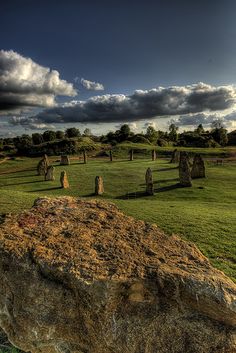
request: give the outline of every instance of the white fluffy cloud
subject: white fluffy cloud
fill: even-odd
[[[29,107],[51,107],[55,106],[55,97],[58,95],[71,96],[75,96],[77,93],[72,84],[64,80],[60,79],[59,72],[55,70],[51,70],[36,63],[32,59],[24,57],[12,50],[8,51],[1,50],[0,53],[0,110],[5,113],[14,110],[22,109]]]
[[[34,117],[42,122],[51,123],[71,123],[80,122],[78,123],[128,122],[151,119],[158,117],[164,117],[177,116],[185,114],[193,114],[207,112],[223,111],[230,108],[234,105],[236,97],[236,89],[232,86],[212,86],[201,83],[192,85],[180,87],[176,86],[164,88],[160,87],[145,91],[141,90],[137,90],[130,96],[120,94],[110,95],[109,94],[93,97],[85,101],[74,101],[64,104],[63,106],[47,109]]]
[[[105,90],[104,89],[104,88],[103,84],[92,81],[87,80],[83,78],[82,77],[81,82],[82,86],[88,90],[99,91]]]

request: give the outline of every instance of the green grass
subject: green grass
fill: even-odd
[[[56,196],[67,195],[91,198],[94,191],[94,179],[97,174],[103,176],[105,189],[105,193],[101,198],[114,202],[126,213],[136,218],[155,223],[168,234],[175,233],[195,243],[210,260],[213,265],[223,271],[236,282],[236,208],[235,204],[236,196],[236,163],[228,162],[223,165],[216,165],[211,162],[207,163],[207,178],[194,180],[192,188],[175,188],[174,186],[178,181],[178,172],[177,165],[169,164],[167,160],[159,159],[153,163],[150,159],[141,159],[130,162],[126,160],[118,160],[111,163],[107,160],[90,160],[86,166],[76,159],[72,160],[72,165],[62,167],[55,161],[59,157],[49,158],[55,167],[56,182],[45,182],[42,177],[36,175],[36,167],[38,160],[26,158],[6,161],[0,165],[0,213],[17,212],[32,205],[35,198],[42,196]],[[144,196],[145,186],[145,172],[148,167],[152,167],[156,192],[154,196]],[[71,189],[64,190],[60,188],[59,177],[62,170],[67,171]],[[137,192],[136,198],[127,199],[125,194]]]

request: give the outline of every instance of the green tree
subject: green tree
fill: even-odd
[[[123,124],[117,132],[119,137],[119,141],[124,141],[128,139],[131,134],[131,132],[130,128],[128,124]]]
[[[169,139],[174,142],[177,142],[178,140],[178,128],[173,122],[171,125],[170,123],[169,130]]]
[[[32,136],[32,142],[34,145],[38,145],[42,143],[43,143],[43,138],[42,134],[38,133],[33,133]]]
[[[145,137],[151,142],[154,143],[156,143],[159,136],[157,129],[156,131],[154,127],[150,126],[149,126],[146,131]]]
[[[65,136],[65,133],[62,131],[58,130],[57,132],[56,130],[56,139],[62,140]]]
[[[71,138],[76,137],[80,137],[81,135],[79,129],[78,129],[74,127],[66,129],[65,135],[67,136],[65,137]]]
[[[56,135],[55,131],[49,130],[47,130],[43,132],[43,140],[46,142],[50,141],[54,141],[56,139]]]
[[[202,135],[205,131],[202,125],[203,124],[199,124],[195,131],[198,135]]]

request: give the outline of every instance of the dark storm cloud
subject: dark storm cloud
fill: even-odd
[[[55,104],[55,97],[58,95],[75,96],[77,93],[72,84],[59,78],[59,72],[39,65],[29,58],[26,58],[11,50],[7,51],[1,50],[0,53],[0,110],[2,115],[14,111],[23,111],[30,107],[53,107]]]
[[[75,122],[88,123],[133,121],[150,118],[181,115],[198,113],[206,111],[222,111],[232,106],[235,101],[236,92],[234,86],[223,86],[217,87],[201,83],[193,85],[179,87],[175,86],[166,88],[162,87],[144,91],[139,89],[129,96],[123,95],[104,95],[93,97],[85,101],[73,101],[62,106],[44,110],[33,118],[46,123],[71,123]]]

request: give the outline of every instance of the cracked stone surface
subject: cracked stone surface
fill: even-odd
[[[211,353],[236,353],[236,285],[221,272],[213,268],[206,257],[192,244],[182,240],[177,236],[167,236],[154,225],[136,220],[123,214],[113,204],[95,200],[86,200],[68,197],[37,199],[32,208],[17,215],[8,215],[0,226],[0,326],[13,344],[25,351],[36,353]]]

